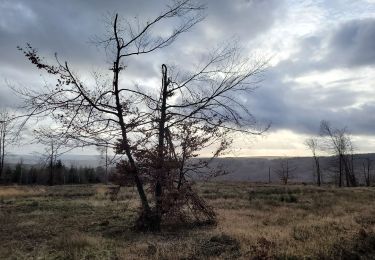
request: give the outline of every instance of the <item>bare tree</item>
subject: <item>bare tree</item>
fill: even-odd
[[[354,159],[353,152],[354,148],[350,137],[347,132],[346,128],[340,129],[332,128],[329,122],[323,120],[321,121],[320,130],[322,137],[325,142],[323,148],[332,153],[337,157],[339,178],[338,182],[338,186],[341,187],[343,186],[343,177],[345,177],[347,187],[348,186],[356,186],[357,184],[356,179],[354,173]]]
[[[275,170],[276,174],[277,174],[284,185],[287,185],[289,180],[293,178],[294,178],[294,173],[297,169],[297,167],[291,164],[290,160],[287,158],[283,159],[279,159],[278,162],[279,165],[278,166]]]
[[[176,1],[157,17],[144,24],[138,22],[134,27],[130,22],[120,23],[117,14],[113,19],[110,37],[96,41],[113,54],[113,63],[111,69],[112,79],[108,80],[100,76],[95,77],[96,87],[87,86],[71,69],[67,62],[61,63],[56,56],[56,65],[48,65],[38,56],[37,51],[28,44],[26,48],[20,48],[28,59],[39,68],[56,77],[58,83],[53,87],[46,85],[42,92],[26,89],[17,91],[26,99],[24,108],[31,112],[27,116],[51,116],[60,127],[56,134],[64,138],[71,147],[95,145],[112,148],[125,158],[117,165],[121,175],[136,186],[142,207],[137,226],[142,229],[159,229],[163,216],[183,217],[182,211],[188,207],[196,218],[202,216],[214,221],[214,213],[193,190],[187,178],[192,174],[202,173],[209,165],[209,160],[196,159],[202,149],[218,144],[212,154],[212,158],[219,156],[231,143],[230,132],[238,132],[245,134],[260,134],[268,128],[254,129],[256,121],[244,105],[236,98],[238,94],[251,92],[259,80],[256,76],[262,71],[266,63],[262,61],[254,62],[242,57],[238,47],[230,45],[217,49],[208,54],[204,63],[194,70],[170,73],[167,66],[163,64],[161,71],[162,80],[160,92],[156,94],[138,87],[126,87],[121,85],[120,77],[128,65],[124,63],[132,56],[146,54],[168,46],[180,35],[202,20],[204,7],[189,0]],[[155,27],[158,23],[177,17],[182,22],[175,26],[169,35],[156,37]],[[146,192],[150,192],[152,196],[146,196]],[[218,172],[210,171],[213,175]]]
[[[108,173],[109,167],[112,161],[110,157],[109,156],[108,152],[109,148],[107,143],[105,146],[102,146],[98,147],[98,149],[101,155],[101,159],[104,160],[104,166],[105,172],[104,181],[106,185],[108,182]]]
[[[14,131],[15,127],[14,121],[12,115],[5,109],[1,109],[0,112],[0,179],[1,179],[3,172],[4,168],[5,158],[7,154],[6,152],[6,148],[13,143],[14,143],[15,139],[15,135]]]
[[[368,158],[364,158],[363,161],[362,165],[363,167],[364,178],[366,186],[370,186],[371,184],[371,178],[370,172],[372,164],[372,160],[371,159],[367,157]]]
[[[310,138],[305,141],[305,145],[310,149],[313,155],[313,158],[315,166],[316,178],[316,182],[318,186],[321,186],[321,173],[319,157],[317,155],[317,150],[319,146],[318,144],[318,140],[319,139],[311,137],[313,138]]]
[[[59,159],[63,154],[68,152],[72,150],[72,147],[67,147],[67,142],[66,138],[59,133],[57,129],[42,127],[34,130],[35,142],[45,145],[46,148],[44,154],[42,154],[42,165],[49,170],[48,183],[51,187],[55,182],[55,177],[56,173],[55,172],[57,163]]]

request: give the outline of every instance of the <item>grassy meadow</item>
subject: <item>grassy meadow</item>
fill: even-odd
[[[198,183],[194,186],[204,198],[215,208],[218,215],[218,225],[195,227],[190,226],[170,227],[166,226],[161,233],[141,233],[134,231],[132,227],[134,219],[137,215],[138,202],[134,188],[122,188],[117,200],[112,202],[107,195],[108,186],[103,185],[42,186],[0,186],[0,259],[302,259],[375,259],[375,188],[343,188],[294,185],[287,186],[254,184],[243,182],[208,182]]]

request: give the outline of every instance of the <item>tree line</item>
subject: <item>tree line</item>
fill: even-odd
[[[46,166],[36,164],[32,165],[25,164],[21,161],[13,165],[9,165],[5,164],[3,174],[0,180],[1,184],[35,185],[57,185],[80,184],[85,184],[106,183],[112,180],[111,178],[114,174],[114,168],[111,168],[109,172],[102,166],[93,167],[87,166],[80,166],[78,167],[73,165],[65,166],[61,160],[57,160],[52,166],[52,170],[50,163]]]

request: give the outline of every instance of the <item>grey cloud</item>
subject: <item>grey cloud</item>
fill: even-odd
[[[47,2],[40,0],[31,1],[19,0],[5,0],[0,10],[0,41],[5,57],[10,58],[14,55],[16,46],[29,42],[43,52],[52,53],[56,51],[64,57],[81,61],[86,60],[94,61],[98,56],[97,50],[88,44],[89,38],[95,35],[103,35],[107,29],[103,23],[105,16],[117,13],[123,18],[132,21],[136,17],[145,22],[149,19],[158,15],[168,1],[122,1],[118,0],[110,1],[72,1],[53,1]],[[238,34],[242,34],[251,37],[268,29],[276,18],[276,12],[282,1],[270,0],[272,1],[250,0],[227,1],[221,0],[219,1],[207,1],[207,18],[203,23],[199,24],[195,34],[191,34],[185,39],[192,39],[189,44],[200,40],[199,45],[209,47],[213,42],[205,42],[210,36],[205,33],[205,28],[212,27],[215,35],[225,35],[218,40]],[[181,42],[178,47],[183,48]]]
[[[317,134],[319,130],[319,124],[321,120],[330,120],[335,126],[342,127],[347,127],[355,134],[373,134],[375,127],[375,107],[369,104],[365,104],[355,107],[354,106],[363,94],[350,88],[351,80],[343,81],[339,87],[326,88],[317,84],[301,85],[295,82],[291,81],[286,82],[282,80],[284,74],[279,72],[278,68],[271,68],[266,73],[262,87],[258,89],[247,97],[247,105],[260,121],[267,121],[272,122],[271,131],[282,129],[289,129],[298,133],[313,134]]]
[[[348,21],[331,30],[327,29],[318,34],[301,39],[299,43],[299,50],[289,59],[280,62],[266,73],[262,88],[253,93],[249,98],[249,105],[254,113],[258,118],[273,122],[273,130],[282,129],[289,129],[301,133],[317,134],[320,120],[325,119],[340,127],[348,127],[354,134],[373,134],[375,127],[375,116],[374,106],[370,104],[363,104],[360,99],[369,95],[373,92],[364,93],[352,87],[356,85],[371,84],[371,82],[363,82],[362,78],[352,73],[348,73],[345,79],[332,80],[324,86],[314,83],[300,84],[293,79],[311,72],[324,72],[334,69],[345,69],[349,68],[358,69],[365,67],[374,67],[375,60],[375,19],[366,19]]]
[[[227,37],[235,34],[240,36],[242,40],[250,40],[258,35],[266,32],[277,20],[282,18],[285,11],[285,1],[281,0],[271,0],[267,1],[261,0],[244,0],[234,1],[219,0],[215,1],[208,1],[208,16],[206,30],[210,29],[218,33],[222,37]]]
[[[16,46],[24,46],[27,41],[39,51],[41,55],[49,60],[57,52],[60,59],[69,61],[72,68],[82,74],[101,68],[103,72],[108,71],[110,61],[103,50],[88,42],[94,35],[103,36],[108,28],[105,23],[115,12],[119,14],[120,18],[132,21],[138,19],[145,22],[158,15],[169,1],[130,0],[126,1],[117,0],[107,1],[96,0],[88,1],[77,1],[73,0],[61,1],[55,0],[46,2],[42,0],[5,0],[0,3],[0,80],[6,79],[16,83],[35,86],[42,83],[43,79],[35,81],[34,76],[30,84],[31,75],[39,75],[40,72],[35,69],[16,48]],[[277,17],[276,13],[283,5],[283,1],[240,0],[234,1],[213,1],[207,0],[207,16],[205,20],[193,28],[191,32],[184,35],[167,49],[153,54],[133,58],[127,61],[126,80],[127,84],[137,83],[137,81],[160,76],[160,64],[165,63],[177,64],[183,68],[190,66],[195,61],[191,58],[205,53],[219,42],[231,38],[236,34],[243,34],[243,42],[269,30]],[[3,96],[2,105],[7,104],[6,99],[8,92],[2,91]],[[5,89],[6,85],[0,83],[0,88]]]
[[[349,68],[357,68],[366,66],[371,67],[375,67],[375,19],[366,18],[368,19],[351,20],[338,25],[336,28],[327,28],[323,30],[315,35],[306,37],[300,40],[299,45],[299,50],[291,59],[280,62],[279,67],[283,69],[288,75],[295,76],[314,71],[327,71],[332,69]]]
[[[375,19],[365,19],[363,20],[355,20],[342,24],[333,35],[329,43],[330,48],[330,52],[328,55],[328,59],[332,60],[331,63],[336,62],[344,66],[351,67],[367,65],[375,66]]]

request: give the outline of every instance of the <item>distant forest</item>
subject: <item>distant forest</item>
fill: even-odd
[[[104,183],[108,182],[109,177],[114,169],[112,168],[107,169],[101,166],[94,167],[90,166],[73,166],[75,165],[66,166],[61,160],[57,160],[53,166],[34,165],[24,164],[21,161],[14,165],[5,165],[4,174],[0,179],[0,183],[5,184],[34,185],[32,184],[43,185],[53,185],[76,184]]]
[[[50,164],[32,163],[21,160],[16,163],[5,163],[3,174],[0,180],[0,184],[37,185],[53,185],[76,184],[105,183],[115,183],[119,184],[119,176],[115,164],[101,165],[94,164],[92,160],[84,160],[88,164],[83,164],[79,161],[57,159],[51,168]],[[209,164],[210,168],[222,168],[226,173],[213,179],[220,181],[247,181],[265,183],[282,183],[286,184],[302,183],[316,184],[316,168],[314,162],[313,157],[272,157],[268,158],[264,157],[229,157],[225,158],[217,158]],[[371,162],[375,161],[375,154],[355,154],[353,157],[353,170],[358,185],[364,185],[369,186],[375,182],[375,176]],[[333,156],[320,157],[321,177],[321,184],[326,184],[338,185],[339,181],[339,172],[337,166],[337,157]],[[288,162],[288,178],[287,183],[285,181],[286,172],[284,167],[286,162]],[[131,185],[128,183],[121,181],[121,185]],[[195,179],[197,176],[191,176]]]

